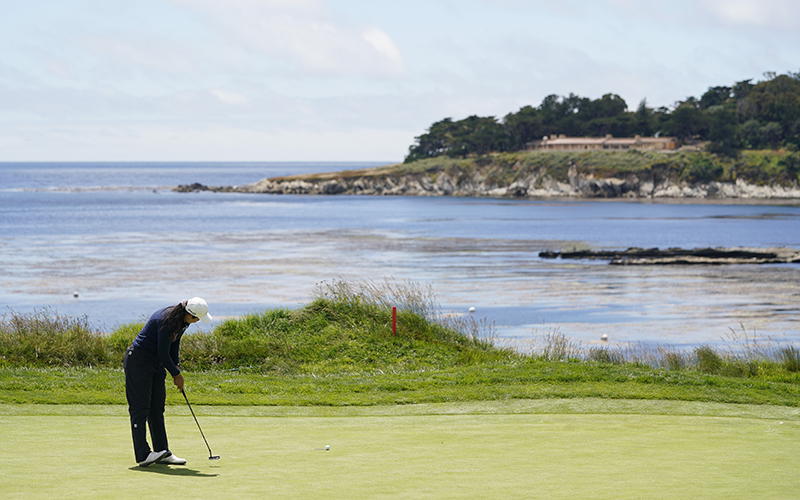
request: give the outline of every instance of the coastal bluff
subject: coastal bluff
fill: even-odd
[[[663,199],[713,199],[800,200],[800,188],[796,179],[766,179],[746,163],[737,164],[702,153],[669,155],[661,153],[594,153],[588,154],[550,153],[490,156],[473,159],[432,159],[411,163],[329,173],[298,175],[263,179],[248,185],[211,187],[196,183],[175,188],[179,192],[208,191],[277,194],[327,195],[418,196],[490,197],[501,198]]]

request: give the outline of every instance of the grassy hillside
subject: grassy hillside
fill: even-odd
[[[300,310],[273,310],[223,322],[212,333],[187,335],[182,343],[182,362],[191,392],[199,404],[358,405],[510,399],[596,397],[618,399],[651,399],[768,404],[800,406],[800,353],[791,346],[767,346],[726,352],[703,346],[691,352],[633,346],[584,348],[551,331],[537,349],[525,354],[493,345],[491,328],[460,318],[442,317],[430,293],[415,286],[365,283],[354,285],[334,282],[326,286],[314,301]],[[124,403],[121,356],[142,325],[126,324],[108,336],[90,330],[86,322],[54,317],[42,311],[33,315],[12,315],[0,323],[0,403]],[[387,304],[399,305],[397,335],[391,331],[391,309]],[[180,404],[179,395],[170,393],[171,403]]]
[[[681,351],[669,346],[628,345],[586,346],[571,341],[555,330],[538,335],[523,354],[495,341],[492,326],[474,320],[472,316],[444,315],[430,287],[411,282],[381,282],[365,281],[350,283],[342,281],[324,282],[317,288],[313,302],[299,309],[273,309],[225,320],[208,333],[191,333],[184,336],[181,345],[181,366],[190,371],[215,371],[246,370],[280,375],[361,373],[390,371],[395,373],[454,368],[479,364],[498,363],[515,366],[530,361],[625,364],[679,371],[685,370],[740,377],[794,376],[800,372],[800,351],[790,345],[751,342],[746,332],[731,334],[727,348],[702,346],[690,351]],[[107,335],[92,328],[87,318],[60,317],[46,308],[28,314],[6,313],[0,322],[0,367],[118,367],[126,349],[142,328],[142,323],[123,324]],[[393,306],[397,307],[397,327],[394,333],[391,328]]]
[[[443,156],[406,163],[368,169],[329,173],[292,176],[291,179],[320,180],[369,176],[380,177],[425,174],[433,180],[438,173],[445,172],[456,177],[478,173],[499,185],[508,185],[535,172],[545,171],[552,178],[564,182],[568,181],[570,168],[579,174],[592,174],[598,178],[623,178],[636,175],[640,180],[651,180],[662,181],[666,179],[690,183],[703,183],[713,181],[728,182],[740,179],[750,184],[763,185],[775,184],[787,186],[800,182],[800,153],[781,150],[743,151],[735,159],[704,152],[646,152],[631,150],[626,152],[590,151],[533,151],[491,154],[472,158],[456,159]]]

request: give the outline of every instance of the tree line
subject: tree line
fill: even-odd
[[[482,117],[475,115],[457,121],[447,118],[432,124],[425,133],[415,138],[415,143],[410,147],[406,162],[444,155],[454,157],[523,150],[529,142],[553,135],[600,137],[610,134],[615,137],[652,136],[675,136],[681,141],[708,141],[707,150],[732,157],[741,149],[800,149],[800,73],[789,72],[783,76],[769,71],[760,82],[752,83],[752,79],[736,82],[733,86],[711,86],[700,98],[692,97],[677,102],[671,107],[650,108],[644,98],[635,111],[629,111],[627,104],[618,94],[607,94],[594,100],[571,93],[567,96],[547,95],[538,107],[527,105],[499,120],[492,116]]]

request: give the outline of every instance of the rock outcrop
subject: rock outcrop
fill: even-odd
[[[631,174],[619,177],[597,178],[592,174],[580,173],[574,167],[569,169],[566,180],[558,180],[548,174],[546,169],[534,170],[507,183],[494,179],[491,174],[480,170],[449,172],[445,170],[417,173],[391,173],[386,168],[368,169],[362,171],[298,176],[264,179],[244,186],[210,187],[197,184],[179,186],[174,190],[182,192],[207,191],[280,194],[331,195],[425,196],[493,197],[500,198],[578,198],[601,199],[659,199],[682,198],[711,199],[800,199],[800,187],[796,184],[790,186],[749,184],[741,180],[730,182],[687,183],[670,176],[659,176],[656,171],[644,178]]]
[[[540,257],[550,259],[575,259],[608,260],[611,265],[689,265],[693,264],[716,265],[751,264],[800,263],[800,250],[784,247],[776,248],[709,248],[691,249],[671,248],[663,250],[656,248],[645,249],[639,248],[631,248],[620,251],[605,251],[581,250],[562,252],[545,251],[539,253]]]

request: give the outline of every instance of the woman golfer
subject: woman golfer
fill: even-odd
[[[178,389],[183,392],[184,381],[179,368],[179,350],[181,337],[189,326],[199,320],[209,324],[213,318],[208,313],[208,305],[202,298],[194,297],[179,304],[158,310],[152,315],[126,352],[123,363],[126,381],[126,395],[128,403],[136,463],[144,467],[156,462],[178,465],[184,465],[187,461],[172,454],[169,449],[165,428],[164,415],[166,392],[165,383],[167,370]],[[146,423],[149,428],[153,446],[152,451],[146,439]]]

